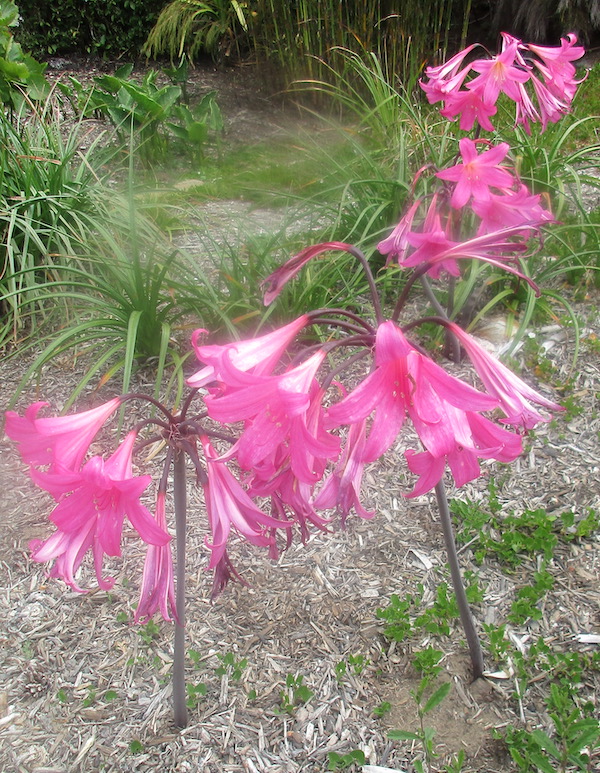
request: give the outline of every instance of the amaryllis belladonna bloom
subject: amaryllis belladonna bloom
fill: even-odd
[[[349,244],[338,242],[325,242],[305,248],[299,253],[292,257],[264,280],[260,285],[264,290],[263,302],[267,307],[281,292],[286,283],[296,276],[306,263],[323,253],[331,250],[342,251],[354,250],[353,246]]]
[[[196,330],[191,338],[196,355],[206,366],[187,379],[187,384],[192,387],[200,387],[215,380],[222,380],[221,364],[224,360],[239,371],[250,371],[255,375],[269,375],[287,347],[308,321],[308,315],[302,315],[294,321],[265,335],[241,341],[236,341],[222,345],[199,345],[199,339],[206,331],[202,329]]]
[[[499,190],[510,190],[515,182],[514,176],[506,169],[499,165],[505,158],[509,150],[509,143],[501,143],[478,154],[476,142],[464,136],[459,142],[459,146],[462,162],[451,167],[440,171],[436,174],[438,178],[456,183],[452,193],[451,202],[452,207],[459,209],[465,205],[471,197],[480,200],[484,200],[490,196],[490,188],[495,188]]]
[[[487,391],[498,399],[502,410],[506,416],[502,423],[520,426],[527,430],[531,429],[541,422],[551,420],[538,412],[532,405],[539,405],[550,411],[558,411],[563,410],[561,406],[543,396],[527,384],[504,365],[484,349],[467,333],[453,323],[449,323],[448,327],[461,343]]]
[[[375,511],[367,511],[360,502],[360,492],[364,467],[363,453],[366,441],[366,421],[363,420],[351,425],[349,429],[347,442],[334,469],[326,479],[314,502],[315,507],[319,509],[327,509],[338,508],[343,526],[352,507],[360,517],[367,519],[371,518],[375,515]]]
[[[494,129],[490,119],[496,112],[496,103],[500,93],[506,94],[516,105],[515,123],[523,125],[526,131],[530,132],[530,123],[540,121],[544,130],[549,122],[556,121],[569,110],[579,81],[575,80],[575,69],[572,62],[584,55],[584,48],[576,45],[577,38],[573,33],[562,39],[559,47],[540,46],[525,43],[503,31],[501,53],[488,59],[478,58],[464,64],[474,47],[470,46],[454,56],[446,64],[427,68],[420,84],[431,103],[443,101],[442,115],[450,119],[460,116],[460,129],[469,131],[476,121],[487,131]],[[471,71],[480,73],[469,79]],[[538,101],[535,106],[532,96]]]
[[[178,620],[176,604],[171,544],[161,545],[149,544],[144,564],[139,600],[134,617],[136,623],[146,623],[158,610],[166,621]],[[166,533],[167,527],[165,508],[165,495],[163,491],[159,491],[157,495],[156,508],[156,525]]]
[[[201,440],[207,462],[207,481],[204,485],[205,503],[212,536],[212,542],[207,538],[204,543],[211,551],[209,568],[215,568],[225,556],[228,538],[232,527],[250,543],[259,546],[270,547],[275,539],[266,530],[289,526],[289,523],[272,518],[261,511],[229,470],[224,462],[220,461],[217,453],[206,436],[202,436]]]
[[[280,446],[284,445],[288,451],[293,472],[300,479],[310,483],[315,481],[313,457],[331,458],[336,457],[339,451],[339,440],[322,431],[318,422],[314,421],[315,400],[319,398],[315,376],[326,355],[326,350],[320,349],[299,365],[278,376],[262,377],[236,372],[232,374],[238,387],[245,381],[246,386],[224,396],[209,396],[205,400],[210,417],[222,423],[247,422],[244,431],[236,443],[222,458],[227,459],[236,458],[242,469],[250,470],[271,457]],[[224,373],[224,378],[226,385],[228,373]]]
[[[156,522],[149,511],[140,503],[140,497],[151,481],[151,475],[132,477],[132,451],[137,433],[130,432],[114,454],[105,461],[99,456],[92,457],[79,472],[70,471],[46,472],[32,469],[32,477],[38,485],[51,493],[59,501],[49,517],[57,528],[56,532],[44,541],[35,540],[30,543],[33,560],[42,563],[54,561],[49,576],[61,578],[76,591],[84,592],[74,577],[86,553],[91,548],[98,584],[105,589],[112,587],[114,580],[102,576],[103,555],[120,556],[123,524],[125,515],[144,542],[155,545],[165,545],[171,538]]]
[[[92,441],[100,429],[121,403],[121,398],[115,398],[98,407],[87,411],[60,417],[36,417],[41,408],[49,404],[45,402],[37,402],[28,407],[23,418],[13,411],[6,411],[5,433],[18,444],[21,456],[26,463],[37,466],[50,466],[50,470],[58,469],[75,471],[79,469]]]
[[[444,434],[448,431],[447,419],[449,406],[460,410],[489,410],[498,406],[498,399],[479,391],[449,374],[445,370],[414,348],[394,322],[388,321],[378,326],[375,347],[375,369],[346,398],[330,407],[326,415],[325,426],[332,427],[359,422],[373,414],[370,432],[362,453],[362,462],[374,461],[384,454],[394,442],[408,415],[416,425],[429,435]]]
[[[522,452],[522,439],[518,434],[512,433],[476,412],[459,410],[450,405],[445,405],[444,422],[436,425],[418,420],[414,424],[421,440],[426,447],[426,451],[418,452],[410,449],[405,452],[408,468],[420,478],[411,492],[405,496],[412,497],[424,494],[433,489],[442,478],[447,464],[458,488],[481,475],[479,459],[493,459],[505,463],[513,462]]]

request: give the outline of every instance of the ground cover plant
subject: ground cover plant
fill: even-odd
[[[230,577],[239,577],[229,558],[227,543],[232,525],[252,542],[276,550],[275,531],[291,532],[292,520],[303,538],[310,522],[318,528],[326,526],[315,507],[338,507],[344,520],[352,507],[366,519],[372,514],[361,505],[359,489],[364,466],[389,449],[408,415],[426,450],[405,452],[410,471],[420,477],[411,494],[420,495],[435,486],[450,558],[453,554],[452,534],[441,481],[447,463],[459,486],[480,475],[479,459],[514,460],[522,451],[522,438],[478,413],[499,407],[506,423],[530,428],[543,418],[533,404],[556,410],[559,406],[535,391],[494,360],[451,321],[443,308],[425,320],[455,335],[473,361],[487,395],[442,372],[413,340],[415,325],[403,317],[410,287],[427,272],[436,281],[442,269],[458,274],[458,261],[475,258],[509,272],[536,289],[517,262],[531,236],[549,217],[537,198],[528,196],[525,220],[453,243],[440,230],[439,219],[468,204],[475,189],[483,202],[514,196],[515,179],[501,162],[506,154],[503,147],[494,158],[461,141],[462,162],[439,171],[436,178],[446,182],[428,206],[422,228],[412,227],[422,203],[417,197],[391,237],[380,244],[382,253],[391,252],[402,268],[415,268],[387,318],[364,256],[349,244],[327,243],[303,250],[270,276],[265,286],[269,303],[299,271],[328,251],[348,251],[364,265],[373,306],[369,321],[343,309],[319,310],[261,338],[218,346],[202,343],[203,330],[194,336],[195,351],[206,366],[188,380],[193,390],[217,382],[205,402],[210,420],[223,424],[245,422],[242,436],[221,430],[192,408],[193,391],[178,415],[150,400],[163,416],[150,422],[161,431],[155,440],[172,442],[160,480],[154,517],[136,501],[140,491],[150,480],[131,476],[131,455],[140,425],[107,461],[96,455],[83,464],[87,448],[105,420],[134,395],[110,401],[97,410],[56,419],[38,419],[39,403],[29,408],[24,419],[11,412],[7,428],[32,466],[35,481],[58,499],[52,518],[59,531],[45,542],[32,544],[36,561],[55,560],[52,572],[80,590],[75,574],[89,545],[93,550],[99,587],[113,588],[101,569],[103,554],[119,553],[120,522],[125,514],[149,546],[136,618],[143,620],[159,609],[165,618],[176,617],[175,680],[176,724],[181,725],[206,694],[201,682],[183,689],[183,575],[179,575],[176,600],[164,510],[168,470],[175,460],[178,570],[183,569],[184,519],[183,452],[190,453],[198,480],[203,484],[213,538],[208,544],[215,573],[213,592],[219,592]],[[589,719],[590,707],[570,706],[575,698],[553,689],[549,703],[561,742],[538,732],[534,746],[515,734],[507,742],[518,765],[544,765],[543,751],[564,765],[591,765],[598,724]],[[415,762],[415,770],[435,766],[434,737],[425,724],[427,715],[444,701],[450,687],[443,685],[426,694],[438,672],[431,650],[414,665],[424,675],[415,693],[421,730],[399,732],[390,738],[422,742],[424,758]],[[461,589],[455,555],[450,567],[458,605],[440,584],[435,612],[418,623],[445,632],[444,619],[460,613],[466,630],[474,675],[483,671],[482,654]],[[344,374],[334,357],[347,349],[353,366],[363,357],[374,349],[374,369],[357,387],[321,410],[322,393]],[[287,673],[279,710],[292,717],[314,695],[301,674]],[[303,361],[295,348],[283,361],[288,370],[278,371],[274,363],[294,337],[310,325],[322,328],[321,342],[309,345]],[[310,494],[315,479],[324,476],[326,460],[338,458],[340,443],[330,431],[340,424],[349,424],[345,448],[315,499]],[[102,513],[97,523],[96,511],[70,529],[74,499],[92,496]],[[329,757],[331,770],[361,762],[362,756],[351,751]],[[271,496],[271,515],[258,510],[247,494]],[[240,468],[252,476],[240,486],[227,463],[234,455]],[[530,610],[549,587],[541,576],[536,598],[520,595]],[[485,169],[483,184],[464,172],[468,163]],[[236,660],[223,656],[222,663],[236,680]],[[85,697],[86,709],[97,699],[93,685]],[[460,770],[464,760],[460,754],[446,769]],[[145,632],[145,643],[151,645],[156,633],[150,625]],[[565,45],[566,61],[576,50],[571,39]],[[452,431],[441,431],[441,414]],[[116,516],[116,528],[107,527],[111,515]],[[517,699],[524,697],[520,678]],[[507,47],[522,52],[512,40]],[[273,400],[265,409],[265,394]],[[320,390],[313,379],[319,372]],[[375,408],[371,425],[365,422]]]

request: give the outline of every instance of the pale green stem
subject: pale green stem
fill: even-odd
[[[480,642],[469,606],[461,574],[448,504],[443,481],[440,480],[436,486],[435,491],[445,542],[448,561],[450,569],[452,582],[459,610],[461,622],[465,633],[470,654],[474,681],[483,675],[484,668],[483,655]]]
[[[175,624],[172,686],[173,694],[174,724],[181,728],[186,727],[188,722],[184,665],[185,647],[185,569],[186,547],[186,490],[185,453],[179,448],[175,454],[174,467],[174,501],[176,529],[176,605],[178,620]]]

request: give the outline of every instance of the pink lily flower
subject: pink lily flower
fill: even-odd
[[[425,71],[426,81],[420,79],[419,84],[424,91],[430,104],[446,99],[447,95],[460,89],[465,78],[471,69],[471,65],[462,68],[465,57],[479,44],[472,44],[452,57],[446,62],[440,65],[427,67]]]
[[[38,411],[49,403],[37,402],[28,407],[23,418],[11,410],[6,412],[5,432],[10,438],[18,443],[22,459],[29,464],[39,466],[50,465],[50,470],[60,469],[73,471],[78,470],[93,439],[103,425],[121,403],[121,398],[115,398],[98,407],[84,412],[60,417],[37,418]]]
[[[314,482],[315,475],[312,463],[314,457],[332,458],[339,453],[339,440],[320,430],[319,422],[315,422],[314,411],[320,412],[320,397],[316,385],[315,376],[327,353],[322,348],[300,365],[278,376],[258,377],[248,374],[237,374],[238,386],[244,377],[246,386],[223,396],[209,396],[205,400],[210,417],[222,423],[248,422],[241,437],[222,459],[227,460],[235,457],[242,468],[248,470],[271,458],[280,446],[284,445],[289,455],[292,469],[298,478],[307,482]]]
[[[451,120],[460,114],[459,128],[463,131],[471,131],[476,121],[485,131],[493,131],[494,127],[490,120],[497,112],[495,104],[485,101],[483,94],[483,89],[471,88],[469,84],[467,89],[453,92],[446,97],[444,106],[440,111],[441,115]]]
[[[448,327],[459,340],[473,364],[487,391],[498,399],[501,408],[507,417],[501,423],[524,427],[525,431],[531,429],[541,422],[547,422],[551,418],[545,418],[533,407],[532,403],[542,406],[550,411],[559,411],[564,409],[560,405],[544,397],[517,376],[508,368],[481,347],[473,338],[454,323],[449,323]]]
[[[521,66],[515,66],[515,60],[518,55],[518,40],[503,33],[503,51],[490,59],[477,59],[472,64],[472,69],[481,74],[470,82],[469,87],[475,89],[482,89],[482,97],[484,102],[488,104],[495,104],[501,91],[505,94],[516,103],[519,99],[519,91],[516,85],[525,83],[530,77],[529,71]]]
[[[261,287],[265,288],[263,301],[265,306],[270,305],[275,298],[281,293],[285,284],[296,276],[306,263],[325,252],[333,250],[343,251],[354,250],[353,246],[347,243],[335,242],[325,242],[305,248],[302,251],[291,258],[270,275],[261,283]]]
[[[459,148],[463,163],[441,171],[436,174],[438,178],[457,183],[451,198],[451,206],[458,209],[465,205],[471,196],[480,200],[490,197],[490,187],[495,187],[503,190],[510,189],[515,181],[513,175],[506,169],[498,165],[506,156],[509,150],[509,143],[501,143],[478,155],[475,141],[465,137],[459,141]]]
[[[488,410],[498,406],[498,400],[477,390],[449,374],[437,364],[414,348],[393,321],[381,323],[376,333],[375,352],[375,370],[369,375],[345,398],[331,407],[326,415],[325,425],[331,427],[359,422],[374,414],[369,435],[361,455],[361,462],[372,462],[384,454],[394,442],[408,414],[419,432],[440,433],[446,437],[448,430],[448,411],[453,407],[461,411]],[[428,436],[426,447],[433,444]]]
[[[531,195],[526,185],[521,184],[517,191],[506,192],[502,195],[491,194],[489,199],[482,201],[474,200],[471,205],[472,209],[481,219],[478,235],[500,231],[504,228],[522,225],[527,226],[522,236],[527,237],[533,228],[538,228],[546,223],[555,222],[551,212],[540,205],[541,195]]]
[[[283,327],[262,336],[242,341],[236,341],[223,345],[199,345],[199,339],[206,331],[202,329],[195,330],[192,336],[192,344],[199,360],[208,364],[187,379],[186,383],[195,389],[216,380],[222,380],[221,367],[224,358],[227,358],[229,364],[240,371],[250,371],[255,375],[269,375],[287,347],[299,332],[305,327],[309,320],[308,315],[303,315]]]
[[[451,273],[455,271],[452,267],[452,262],[461,259],[474,259],[487,263],[507,272],[519,277],[529,284],[539,296],[539,289],[532,279],[507,262],[517,260],[516,256],[506,256],[506,251],[523,252],[528,245],[522,240],[524,230],[534,230],[534,224],[525,224],[501,229],[480,235],[464,242],[444,242],[442,238],[435,240],[435,235],[429,238],[425,236],[419,249],[404,259],[403,264],[406,268],[425,263],[431,263],[428,273],[434,274],[435,267],[439,265]],[[514,242],[509,240],[517,236],[521,241]],[[416,234],[411,234],[411,240],[416,241]]]
[[[209,523],[213,538],[212,542],[206,537],[205,544],[211,551],[209,568],[215,568],[225,555],[227,542],[232,526],[250,543],[258,546],[271,547],[275,539],[265,533],[265,528],[274,529],[290,526],[289,522],[272,518],[261,511],[229,470],[224,462],[221,461],[205,435],[201,440],[207,462],[207,473],[208,481],[204,486],[205,500]]]
[[[401,266],[404,256],[410,245],[408,239],[415,216],[421,203],[421,199],[417,199],[412,205],[393,230],[387,237],[378,243],[377,248],[381,254],[387,256],[386,267],[393,260],[397,260]]]
[[[75,591],[84,592],[74,578],[88,549],[92,550],[98,585],[105,590],[111,588],[115,580],[102,577],[103,555],[119,556],[123,524],[126,515],[142,540],[153,545],[165,545],[171,538],[156,522],[149,511],[140,503],[139,498],[151,481],[151,475],[132,477],[132,452],[137,433],[131,432],[111,457],[105,461],[100,456],[92,457],[80,471],[44,472],[34,469],[31,474],[35,482],[54,496],[59,501],[49,518],[59,530],[44,541],[35,540],[30,543],[33,560],[41,563],[55,561],[49,573],[50,577],[60,577]]]
[[[527,48],[538,57],[542,63],[534,60],[533,63],[543,75],[547,85],[551,92],[559,98],[569,95],[570,102],[577,86],[582,81],[575,81],[574,77],[576,72],[575,67],[570,63],[584,56],[585,50],[582,46],[576,46],[577,38],[575,34],[571,33],[561,39],[560,47],[549,47],[532,44],[528,44]]]
[[[441,480],[447,463],[457,488],[476,478],[480,475],[479,459],[494,459],[506,463],[514,461],[522,452],[522,441],[520,436],[497,425],[485,417],[471,411],[460,411],[448,405],[446,419],[451,431],[439,433],[437,427],[426,433],[423,426],[417,428],[421,440],[428,434],[428,440],[434,440],[431,449],[418,453],[411,449],[404,452],[409,469],[420,477],[412,491],[404,496],[412,498],[428,492]]]
[[[148,545],[144,566],[139,600],[134,617],[136,623],[146,623],[152,618],[156,611],[160,610],[163,619],[169,622],[173,619],[178,622],[171,547],[169,543],[162,545]],[[156,510],[156,522],[158,527],[166,533],[167,525],[165,506],[165,494],[162,490],[157,493]]]
[[[375,511],[367,511],[360,502],[360,491],[364,466],[363,453],[366,442],[366,420],[351,425],[349,430],[348,439],[341,456],[333,472],[329,475],[314,502],[315,508],[320,509],[338,508],[341,514],[342,526],[344,525],[352,507],[361,518],[370,519],[375,515]]]

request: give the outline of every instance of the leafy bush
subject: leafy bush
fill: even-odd
[[[0,102],[13,110],[23,102],[23,92],[28,93],[31,99],[39,99],[45,96],[48,89],[48,85],[44,77],[45,65],[40,64],[22,50],[21,46],[15,40],[13,34],[18,24],[18,7],[10,0],[0,0]]]
[[[19,7],[22,16],[17,38],[27,48],[39,56],[62,54],[73,52],[115,56],[128,52],[137,53],[148,34],[164,4],[164,0],[88,0],[83,3],[77,0],[62,0],[55,2],[48,0],[20,0]]]
[[[170,139],[181,140],[181,148],[189,155],[200,157],[210,136],[219,134],[224,128],[222,116],[215,99],[216,91],[207,92],[196,106],[192,109],[182,102],[185,88],[179,84],[188,73],[183,61],[179,68],[169,71],[174,84],[157,86],[158,71],[149,70],[139,83],[131,79],[133,64],[122,65],[113,75],[105,75],[95,78],[93,87],[85,87],[74,77],[70,77],[71,85],[59,84],[61,91],[71,104],[76,113],[87,117],[101,115],[111,122],[121,143],[132,146],[148,164],[165,159]]]

